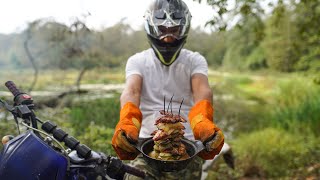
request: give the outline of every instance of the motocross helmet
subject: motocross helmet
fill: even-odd
[[[149,43],[150,44],[161,63],[168,66],[174,62],[178,56],[184,44],[185,44],[189,29],[190,29],[191,14],[186,4],[181,0],[153,0],[145,15],[145,28],[147,35]]]

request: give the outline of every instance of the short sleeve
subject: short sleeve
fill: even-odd
[[[198,53],[194,53],[194,55],[192,57],[192,66],[191,75],[198,73],[202,74],[206,76],[208,76],[208,65],[206,60],[203,56]]]
[[[141,66],[142,60],[138,55],[137,57],[137,53],[136,55],[130,57],[127,62],[126,67],[126,78],[127,78],[131,75],[136,74],[142,76]]]

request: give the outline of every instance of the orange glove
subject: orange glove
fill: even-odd
[[[142,118],[142,114],[138,107],[132,103],[128,101],[123,107],[120,112],[120,119],[115,129],[115,132],[112,139],[112,145],[118,156],[121,160],[132,160],[136,158],[136,157],[139,153],[137,150],[131,143],[136,143],[138,140],[139,133],[141,125]]]
[[[215,155],[219,154],[224,143],[224,136],[222,132],[213,122],[213,116],[214,110],[212,106],[209,101],[205,100],[201,100],[201,101],[194,105],[190,111],[189,116],[189,118],[191,126],[195,139],[198,140],[202,141],[206,147],[206,149],[202,150],[198,155],[203,159],[207,160],[208,159],[213,159]]]

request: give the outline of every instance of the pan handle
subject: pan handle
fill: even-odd
[[[150,139],[152,139],[152,137],[147,137],[149,138],[139,138],[137,143],[131,145],[133,145],[140,153],[144,153],[142,151],[142,146],[144,143],[146,141]]]
[[[194,143],[195,147],[196,145],[196,150],[195,154],[197,154],[201,151],[205,149],[205,148],[204,144],[200,141],[199,140],[195,140]]]
[[[195,147],[195,151],[194,156],[196,155],[201,151],[205,149],[205,145],[199,140],[190,140],[184,137],[183,137],[182,141],[186,141],[194,145]]]

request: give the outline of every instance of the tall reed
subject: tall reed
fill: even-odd
[[[314,133],[319,135],[320,133],[319,129],[320,125],[320,86],[316,84],[311,80],[306,82],[306,79],[300,79],[298,78],[293,81],[280,81],[279,86],[278,93],[275,97],[272,109],[272,121],[275,126],[279,126],[284,128],[288,130],[299,131],[308,131],[310,130]]]

